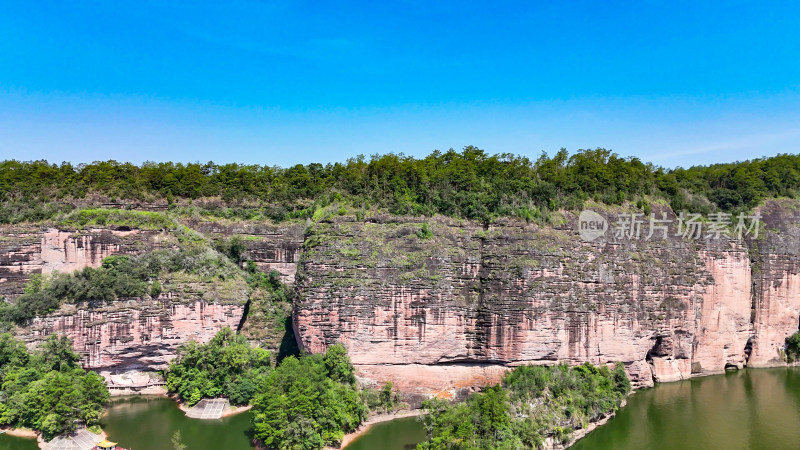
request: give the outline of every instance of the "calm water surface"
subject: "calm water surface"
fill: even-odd
[[[779,368],[775,369],[753,369],[673,383],[661,384],[651,389],[641,391],[629,398],[628,405],[618,412],[617,416],[576,444],[574,450],[624,449],[800,449],[800,368]],[[161,397],[133,397],[114,401],[101,422],[110,439],[135,450],[172,450],[171,437],[176,430],[181,430],[184,442],[189,450],[204,449],[251,450],[249,433],[251,416],[249,412],[217,420],[188,419],[172,400]],[[407,450],[426,437],[421,424],[413,416],[375,425],[348,446],[346,450]],[[0,435],[0,450],[33,450],[37,448],[35,440]]]
[[[601,449],[743,449],[800,449],[800,368],[778,368],[774,369],[752,369],[672,383],[661,384],[651,389],[641,391],[630,397],[627,406],[618,412],[617,416],[578,442],[572,449],[578,450]]]
[[[14,437],[4,434],[0,436],[0,449],[5,450],[38,450],[37,440],[31,439]]]
[[[407,417],[379,423],[373,425],[364,433],[346,447],[345,450],[405,450],[414,449],[418,443],[424,440],[426,436],[422,423],[415,417]]]
[[[177,430],[181,430],[182,440],[189,450],[202,449],[251,450],[249,431],[252,414],[247,412],[215,420],[203,420],[187,418],[174,401],[163,397],[131,397],[113,401],[106,416],[101,421],[102,427],[112,441],[118,442],[120,446],[135,450],[174,450],[170,440]]]

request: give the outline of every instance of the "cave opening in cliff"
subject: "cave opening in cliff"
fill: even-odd
[[[300,349],[295,335],[292,317],[291,315],[286,317],[284,321],[285,332],[283,336],[278,350],[277,363],[280,363],[285,358],[289,356],[300,356]]]
[[[651,348],[646,354],[645,359],[648,363],[652,363],[654,357],[665,356],[663,345],[663,336],[656,336],[654,344]]]
[[[745,355],[744,366],[746,367],[749,361],[752,352],[753,346],[753,336],[750,336],[747,341],[744,348],[744,357]]]

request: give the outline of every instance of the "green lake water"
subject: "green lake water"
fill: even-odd
[[[113,401],[106,416],[101,421],[102,427],[112,441],[118,442],[120,446],[134,450],[174,450],[170,440],[177,430],[181,430],[182,440],[189,450],[202,449],[251,450],[249,431],[251,427],[251,413],[247,412],[215,420],[203,420],[187,418],[174,401],[163,397],[131,397]]]
[[[9,436],[3,433],[0,437],[0,449],[5,450],[38,450],[37,440],[33,439],[21,438]]]
[[[372,425],[367,431],[348,445],[344,450],[405,450],[414,449],[417,443],[423,441],[426,437],[424,429],[421,422],[417,420],[417,417],[408,417],[385,422],[383,422]]]
[[[660,384],[653,388],[640,391],[629,398],[627,406],[620,410],[616,417],[581,440],[572,448],[578,450],[613,449],[617,450],[634,449],[800,449],[800,368],[779,368],[775,369],[753,369],[673,383]],[[204,449],[251,450],[249,433],[251,416],[249,412],[217,420],[188,419],[174,402],[162,397],[132,397],[113,401],[102,424],[110,439],[135,450],[172,450],[171,437],[176,430],[181,430],[184,442],[189,450]],[[408,450],[424,438],[423,428],[416,418],[410,417],[374,425],[345,450]],[[37,448],[35,440],[0,435],[0,450],[33,450]]]
[[[617,416],[579,441],[571,449],[579,450],[614,449],[727,449],[800,449],[800,368],[777,368],[773,369],[749,369],[717,376],[703,377],[680,382],[660,384],[651,389],[643,390],[630,397],[627,405],[618,412]]]

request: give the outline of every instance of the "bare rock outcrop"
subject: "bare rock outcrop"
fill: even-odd
[[[693,240],[675,236],[648,240],[613,237],[585,243],[578,237],[575,214],[563,213],[559,226],[540,226],[506,218],[488,226],[458,219],[374,215],[361,220],[347,215],[330,217],[308,227],[299,223],[277,224],[192,218],[184,223],[212,240],[242,235],[247,257],[266,270],[280,270],[285,282],[295,282],[294,331],[301,349],[318,353],[337,342],[344,342],[363,382],[380,383],[390,379],[407,394],[459,397],[478,387],[498,382],[509,368],[523,364],[623,363],[634,385],[643,386],[721,372],[730,368],[781,366],[784,341],[800,324],[800,201],[772,200],[758,208],[763,217],[758,239]],[[175,295],[76,308],[66,306],[56,313],[34,321],[18,333],[32,345],[53,331],[70,335],[86,366],[112,373],[163,368],[179,344],[189,339],[208,340],[220,327],[241,325],[245,302],[219,302],[200,291],[213,288],[200,286]],[[99,265],[103,257],[116,253],[135,253],[170,245],[165,233],[130,229],[93,229],[80,232],[23,225],[3,228],[0,243],[0,295],[17,296],[30,275]],[[610,217],[627,211],[597,206],[596,210]],[[676,216],[667,206],[654,206],[655,212]]]
[[[113,254],[125,253],[132,254],[143,252],[158,247],[165,234],[157,231],[147,231],[123,227],[119,229],[101,228],[92,228],[84,230],[63,230],[50,226],[17,225],[0,227],[0,296],[13,297],[22,293],[24,283],[29,279],[31,274],[49,274],[55,272],[69,273],[87,267],[98,267],[104,258]]]
[[[28,345],[35,345],[51,334],[67,335],[72,339],[74,348],[82,358],[82,367],[98,370],[109,370],[113,372],[157,370],[163,370],[174,356],[178,346],[190,340],[206,343],[221,329],[227,326],[236,329],[244,309],[244,304],[214,304],[200,300],[181,302],[139,299],[133,299],[93,308],[76,308],[70,305],[62,307],[59,312],[40,318],[33,319],[30,325],[19,330],[18,334]]]
[[[317,224],[307,239],[297,276],[296,333],[303,349],[318,353],[334,342],[344,342],[354,363],[365,377],[390,379],[405,390],[455,395],[458,389],[499,381],[505,367],[523,364],[581,363],[585,361],[600,364],[622,361],[636,386],[722,372],[727,368],[784,364],[779,356],[785,337],[797,330],[800,303],[797,255],[795,206],[772,201],[761,208],[765,224],[758,239],[692,240],[674,236],[647,241],[612,237],[588,243],[578,239],[575,216],[567,212],[562,226],[542,227],[506,219],[485,228],[475,223],[442,218],[429,219],[376,216],[361,222],[340,218]],[[427,219],[432,237],[419,232]],[[674,212],[661,206],[661,210],[674,219]],[[607,217],[625,211],[605,210]]]

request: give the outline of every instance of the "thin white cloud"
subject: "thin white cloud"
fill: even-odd
[[[736,154],[738,159],[749,159],[757,158],[775,152],[770,151],[783,144],[787,145],[784,152],[790,153],[800,150],[800,129],[791,129],[779,132],[759,133],[751,134],[721,141],[711,142],[700,145],[688,145],[682,148],[679,144],[669,146],[674,151],[662,151],[649,153],[645,158],[655,163],[675,163],[678,157],[719,153],[723,160],[728,160],[732,153]],[[748,150],[749,154],[739,158],[743,150]],[[759,154],[755,153],[760,150],[765,153]]]

